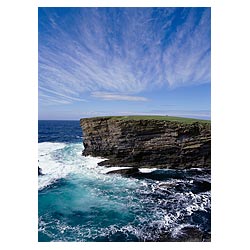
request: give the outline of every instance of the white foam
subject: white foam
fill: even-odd
[[[85,157],[81,156],[81,160],[84,159],[84,162],[81,163],[87,168],[90,169],[96,169],[98,163],[103,161],[107,159],[100,158],[102,157],[97,157],[87,156]],[[100,168],[98,167],[99,169],[103,169],[100,167]]]
[[[157,168],[139,168],[139,171],[142,173],[150,173],[157,170]]]
[[[193,226],[190,224],[186,223],[184,224],[180,224],[175,227],[172,228],[171,233],[172,237],[176,238],[181,235],[182,235],[182,232],[181,231],[183,228]]]
[[[57,143],[47,142],[43,142],[38,144],[38,150],[39,160],[40,162],[40,157],[50,154],[52,151],[56,151],[55,150],[64,148],[66,144],[64,143]]]
[[[92,157],[91,156],[83,157],[81,154],[83,147],[81,143],[71,144],[60,143],[42,142],[44,143],[39,143],[38,147],[39,153],[38,151],[39,159],[39,166],[42,170],[43,175],[38,177],[38,186],[39,190],[40,190],[47,186],[52,184],[57,180],[62,178],[66,178],[70,173],[83,173],[88,169],[97,169],[97,163],[104,160],[102,158]]]
[[[182,205],[180,208],[184,214],[191,215],[196,211],[206,211],[211,209],[210,198],[210,192],[201,193],[199,194],[195,194],[191,192],[186,192],[188,193],[178,193],[175,195],[176,197]]]
[[[65,147],[65,143],[56,143],[44,142],[38,144],[38,152],[39,166],[42,170],[43,176],[39,176],[38,181],[38,188],[41,189],[51,184],[52,183],[61,176],[63,176],[62,171],[63,173],[63,167],[61,163],[55,161],[52,157],[52,153],[57,150],[61,149]],[[57,170],[61,169],[60,170],[60,171]]]

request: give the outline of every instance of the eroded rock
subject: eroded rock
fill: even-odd
[[[139,169],[137,168],[125,168],[127,169],[122,169],[112,170],[106,173],[109,174],[116,174],[127,175],[131,175],[139,173]]]
[[[99,165],[115,166],[144,167],[153,168],[151,167],[162,168],[185,169],[194,168],[210,168],[211,162],[211,124],[195,122],[191,124],[186,123],[160,120],[133,120],[113,119],[106,117],[100,118],[86,118],[80,120],[80,124],[83,130],[84,138],[84,148],[83,155],[100,156],[109,159]]]
[[[38,176],[39,176],[43,175],[42,170],[38,165]]]
[[[211,241],[211,237],[210,233],[204,232],[203,232],[198,228],[194,226],[186,226],[181,229],[180,229],[178,233],[174,235],[170,232],[163,233],[159,238],[157,241],[162,242],[209,242]]]

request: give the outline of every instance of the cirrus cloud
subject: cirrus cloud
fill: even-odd
[[[111,100],[128,101],[148,101],[148,99],[144,97],[138,96],[124,95],[117,93],[101,92],[92,92],[91,96],[97,98],[99,98],[105,100]]]
[[[105,100],[147,101],[143,96],[143,92],[163,88],[161,87],[177,88],[182,86],[195,85],[210,83],[210,8],[39,8],[39,99],[43,102],[47,97],[47,101],[56,97],[65,98],[69,103],[87,99],[91,96]]]

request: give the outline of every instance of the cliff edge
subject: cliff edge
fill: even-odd
[[[80,124],[83,130],[84,146],[83,155],[100,156],[108,159],[98,165],[128,167],[168,168],[177,169],[200,168],[211,168],[211,124],[209,123],[196,121],[192,122],[184,122],[176,120],[148,119],[139,119],[112,117],[99,117],[95,118],[84,118],[80,120]]]

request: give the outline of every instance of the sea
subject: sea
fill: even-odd
[[[105,159],[100,157],[82,156],[83,146],[83,136],[79,121],[51,121],[39,120],[38,125],[38,165],[42,170],[43,175],[38,176],[38,242],[135,242],[178,241],[186,231],[210,235],[211,231],[211,192],[210,188],[211,178],[210,170],[194,169],[187,170],[159,169],[152,169],[140,168],[140,173],[133,176],[124,176],[117,174],[106,174],[112,169],[97,164]]]

